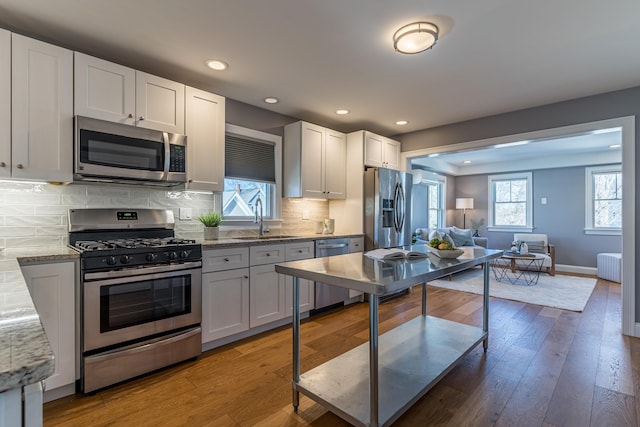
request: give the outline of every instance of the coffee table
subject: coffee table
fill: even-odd
[[[492,260],[491,265],[495,279],[499,282],[508,282],[514,285],[522,285],[531,286],[537,284],[543,264],[545,258],[541,255],[537,254],[523,254],[513,253],[509,251],[505,251],[501,257]]]

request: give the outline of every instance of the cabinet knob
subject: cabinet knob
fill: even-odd
[[[224,258],[225,263],[226,262],[229,262],[230,261],[229,258]]]
[[[144,116],[140,116],[139,121],[141,121],[145,120]]]
[[[298,253],[302,253],[303,251],[302,250],[298,250]]]
[[[0,167],[6,167],[6,163],[4,162],[0,162]]]
[[[270,253],[266,253],[267,258],[268,257],[271,256]]]
[[[249,276],[246,275],[242,276],[246,279],[249,279]]]
[[[23,169],[25,167],[21,164],[17,164],[17,168],[19,169]]]
[[[130,113],[128,114],[128,118],[131,118],[129,119],[133,118],[133,114],[131,113]]]

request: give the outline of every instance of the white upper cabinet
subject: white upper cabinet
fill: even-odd
[[[137,125],[141,127],[174,133],[185,134],[185,117],[184,113],[185,101],[185,85],[146,73],[136,71],[136,117]]]
[[[344,199],[346,192],[346,135],[320,126],[305,122],[296,122],[285,127],[284,158],[284,197],[300,197],[334,199]]]
[[[98,119],[133,125],[136,113],[135,104],[135,70],[127,67],[83,54],[79,52],[74,52],[75,61],[74,65],[75,75],[75,114]]]
[[[0,177],[7,178],[11,176],[11,33],[0,28]]]
[[[364,144],[364,162],[365,166],[390,168],[391,169],[400,169],[400,143],[397,141],[365,131],[363,132]]]
[[[182,84],[77,52],[75,52],[75,114],[115,122],[124,123],[161,131],[185,134],[185,86]]]
[[[225,98],[217,95],[193,88],[186,87],[186,133],[188,140],[187,160],[188,164],[187,169],[188,173],[186,187],[188,189],[220,192],[224,190],[225,138]]]
[[[29,179],[56,182],[71,182],[73,178],[72,173],[73,139],[73,55],[72,51],[12,33],[11,80],[12,125],[11,152],[11,174],[13,178]]]

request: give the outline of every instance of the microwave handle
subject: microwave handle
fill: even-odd
[[[164,158],[165,159],[164,166],[164,176],[165,180],[168,176],[170,171],[170,145],[169,136],[167,132],[162,132],[164,144],[164,149],[165,153]]]

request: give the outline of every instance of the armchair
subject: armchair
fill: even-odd
[[[514,236],[514,241],[526,241],[529,248],[529,252],[543,255],[545,258],[543,262],[542,267],[549,275],[554,276],[555,274],[555,246],[549,243],[547,234],[524,234],[516,233]]]

